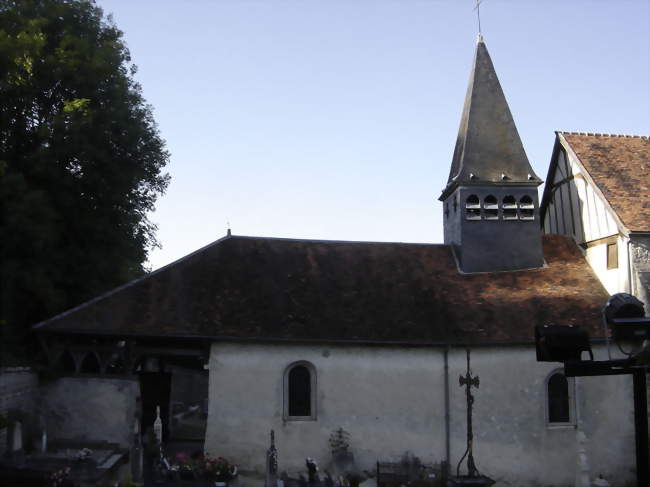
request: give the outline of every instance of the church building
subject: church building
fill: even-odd
[[[359,242],[292,239],[228,235],[160,269],[35,326],[48,360],[62,376],[48,385],[43,402],[53,404],[51,435],[64,435],[80,416],[106,426],[103,431],[128,448],[135,428],[145,430],[152,424],[155,404],[161,405],[164,425],[172,425],[175,416],[174,381],[182,371],[195,370],[207,380],[206,427],[202,443],[205,451],[229,458],[246,471],[264,474],[270,431],[274,429],[280,469],[293,473],[305,470],[305,457],[313,457],[324,470],[331,460],[329,436],[340,427],[349,433],[350,448],[360,469],[373,471],[378,461],[398,461],[407,451],[431,464],[447,463],[453,472],[466,449],[466,396],[457,379],[467,371],[466,351],[470,348],[472,374],[480,376],[480,387],[474,391],[474,455],[478,469],[502,486],[574,485],[579,448],[584,448],[594,477],[601,474],[616,486],[633,482],[635,469],[632,382],[627,376],[566,379],[560,364],[536,362],[534,334],[535,325],[579,325],[591,334],[596,359],[606,359],[600,312],[610,296],[570,234],[546,231],[538,197],[539,178],[530,165],[484,41],[479,36],[448,181],[440,183],[444,217],[444,244]],[[112,394],[111,405],[65,401],[66,394],[86,388],[91,394]],[[94,428],[71,428],[80,439],[100,434]],[[579,445],[577,432],[587,436]]]

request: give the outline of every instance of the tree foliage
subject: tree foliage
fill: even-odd
[[[145,104],[140,87],[133,79],[135,70],[120,32],[92,0],[0,0],[0,320],[21,329],[142,274],[148,251],[155,245],[155,227],[146,216],[168,184],[168,175],[162,172],[169,157],[158,131],[149,106]]]

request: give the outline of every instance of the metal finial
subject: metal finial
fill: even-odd
[[[480,11],[480,4],[481,4],[483,0],[475,0],[476,2],[474,9],[477,13],[478,27],[478,42],[482,42],[483,40],[481,28]]]
[[[227,236],[231,236],[231,230],[230,223],[231,222],[227,221]]]

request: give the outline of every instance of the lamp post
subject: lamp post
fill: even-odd
[[[648,362],[650,335],[650,318],[645,316],[643,303],[633,296],[625,293],[619,293],[610,297],[603,311],[603,321],[607,338],[611,326],[613,337],[620,349],[629,357],[625,359],[600,361],[594,361],[587,332],[575,326],[549,325],[537,326],[535,330],[537,361],[560,362],[564,363],[565,377],[574,377],[616,375],[633,375],[637,486],[650,485],[650,475],[649,468],[647,392],[646,375],[650,369]],[[643,340],[643,347],[635,352],[624,352],[623,343],[630,340]],[[582,360],[583,351],[589,353],[590,360]]]

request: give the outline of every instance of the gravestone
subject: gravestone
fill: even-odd
[[[142,478],[143,472],[143,454],[142,441],[139,424],[139,418],[136,417],[136,421],[134,422],[133,441],[133,445],[131,449],[131,471],[132,479],[137,482]]]
[[[321,482],[318,473],[318,466],[316,462],[313,458],[307,457],[306,460],[306,465],[308,472],[308,485],[313,486],[320,485]]]
[[[38,421],[41,432],[40,449],[41,453],[47,453],[47,440],[48,442],[46,423],[45,419],[43,415],[39,415]]]
[[[13,453],[22,451],[23,447],[22,428],[22,424],[20,421],[16,421],[13,426],[12,437],[11,451],[13,455]]]

